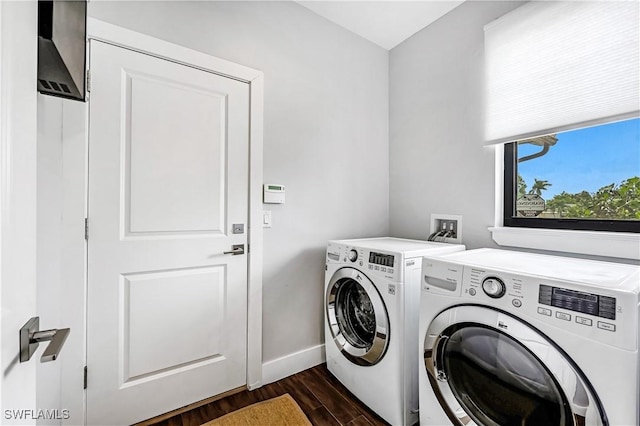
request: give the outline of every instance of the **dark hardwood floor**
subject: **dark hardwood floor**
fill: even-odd
[[[325,363],[252,391],[245,390],[153,424],[160,426],[197,426],[233,411],[251,404],[289,393],[299,405],[312,424],[319,425],[377,426],[388,425],[385,421],[369,409],[344,387],[328,370]]]

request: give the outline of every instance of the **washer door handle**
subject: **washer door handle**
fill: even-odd
[[[436,355],[434,360],[436,375],[437,380],[443,382],[447,382],[448,378],[444,370],[444,349],[449,338],[449,336],[442,335],[440,336],[436,345]]]

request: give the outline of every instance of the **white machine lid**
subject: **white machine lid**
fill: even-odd
[[[530,275],[551,278],[564,281],[585,283],[603,287],[617,288],[636,292],[640,291],[640,266],[617,263],[565,257],[496,249],[476,249],[440,255],[440,259],[464,265],[475,266],[479,268],[509,272],[522,275]]]
[[[335,240],[330,243],[342,244],[350,246],[372,250],[378,250],[390,252],[400,253],[407,257],[429,255],[444,251],[460,250],[461,245],[437,242],[387,237],[379,238],[354,239],[348,240]]]

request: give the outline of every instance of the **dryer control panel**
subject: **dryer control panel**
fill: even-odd
[[[634,325],[638,323],[638,297],[636,293],[574,282],[569,282],[550,278],[522,275],[426,258],[423,260],[422,279],[422,297],[459,297],[461,304],[475,304],[493,307],[529,321],[534,325],[542,323],[622,348],[633,350],[638,347],[638,335]]]
[[[539,303],[576,312],[613,320],[616,320],[616,298],[592,293],[578,291],[565,288],[546,285],[541,284],[539,288],[539,295],[538,299]]]

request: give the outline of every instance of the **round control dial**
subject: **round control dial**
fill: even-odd
[[[489,296],[493,298],[499,298],[503,296],[506,291],[506,287],[502,280],[496,277],[486,277],[482,283],[482,287],[485,293]]]
[[[355,262],[357,260],[358,256],[357,250],[351,249],[348,254],[348,258],[351,262]]]

